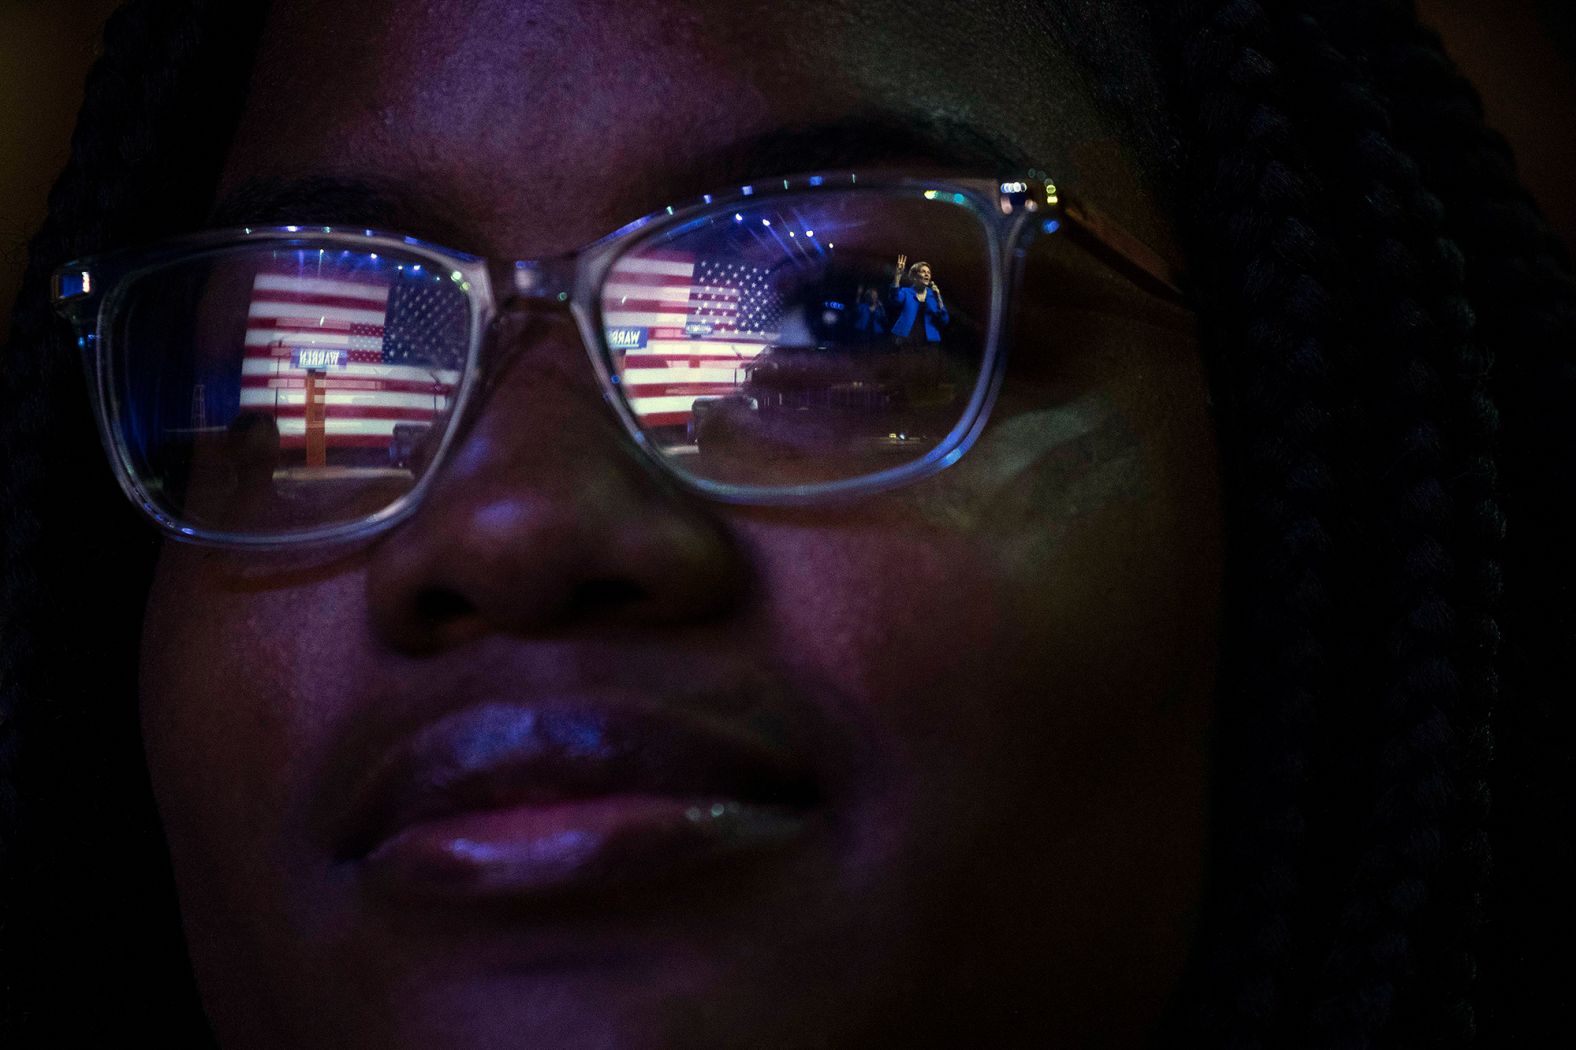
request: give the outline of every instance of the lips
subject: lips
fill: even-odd
[[[370,892],[399,898],[452,899],[526,898],[626,884],[708,864],[744,860],[782,850],[806,832],[817,803],[816,783],[800,755],[740,722],[627,704],[515,704],[500,702],[469,707],[429,724],[371,766],[354,787],[336,841],[337,860],[354,865]]]

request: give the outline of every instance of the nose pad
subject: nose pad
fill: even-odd
[[[535,302],[519,298],[511,298],[503,303],[488,326],[482,358],[481,391],[489,397],[526,355],[535,352],[538,367],[559,367],[559,357],[571,358],[561,364],[559,379],[566,382],[579,383],[595,379],[583,349],[577,349],[578,357],[566,352],[568,348],[554,343],[573,342],[578,348],[579,340],[566,309],[557,309],[558,304]],[[567,336],[561,334],[560,329],[567,330]]]
[[[493,632],[528,634],[558,631],[589,623],[653,626],[705,620],[723,613],[744,590],[744,562],[715,505],[702,502],[656,471],[632,444],[608,404],[569,314],[525,300],[502,310],[489,333],[488,366],[468,422],[419,510],[375,547],[368,568],[368,598],[375,625],[386,640],[402,650],[430,651]]]

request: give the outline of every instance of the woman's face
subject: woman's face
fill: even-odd
[[[932,279],[929,266],[920,266],[915,272],[915,282],[922,290],[929,287]]]
[[[628,448],[566,316],[512,314],[492,350],[512,357],[428,502],[398,529],[349,554],[261,557],[170,545],[161,559],[144,640],[144,738],[204,1000],[225,1048],[850,1047],[1134,1042],[1154,1021],[1182,966],[1198,891],[1219,567],[1218,481],[1197,351],[1185,321],[1065,242],[1030,261],[1003,397],[978,445],[954,467],[923,483],[851,504],[797,509],[727,508],[675,490]],[[896,16],[868,5],[633,4],[586,12],[577,3],[275,3],[247,112],[227,165],[221,209],[255,221],[373,223],[498,258],[553,256],[678,198],[790,168],[990,168],[981,140],[1057,173],[1060,184],[1129,188],[1090,197],[1140,231],[1163,227],[1076,90],[1077,72],[1021,25],[961,3],[910,42],[874,41],[858,27]],[[925,105],[975,135],[924,124],[902,84],[917,61],[933,74]],[[381,203],[296,182],[321,176],[373,183]]]

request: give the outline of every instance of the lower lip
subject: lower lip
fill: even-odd
[[[380,843],[361,862],[363,876],[374,893],[405,899],[484,900],[537,897],[637,883],[661,877],[678,869],[776,852],[799,838],[808,826],[804,812],[722,799],[677,799],[669,797],[619,796],[473,812],[412,824]]]

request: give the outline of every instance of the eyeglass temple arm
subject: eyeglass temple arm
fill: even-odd
[[[1179,268],[1095,207],[1064,195],[1061,202],[1064,217],[1068,222],[1068,230],[1086,247],[1150,292],[1179,305],[1186,305],[1187,298],[1182,286],[1185,278]]]

